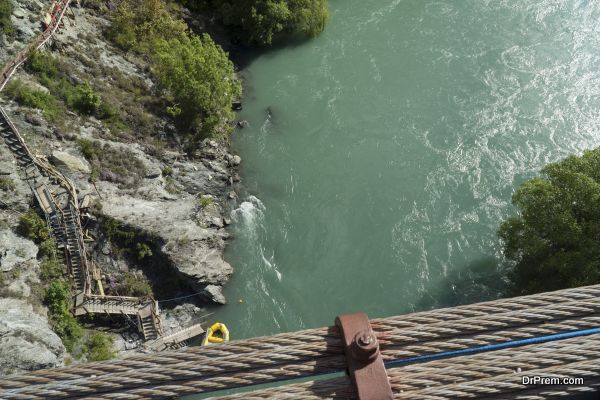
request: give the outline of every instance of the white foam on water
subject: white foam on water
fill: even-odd
[[[259,228],[264,228],[264,213],[266,208],[262,202],[256,196],[249,196],[246,201],[243,201],[238,208],[234,209],[231,213],[232,220],[242,228],[242,232],[246,232],[256,236]]]
[[[268,257],[265,254],[266,250],[263,245],[266,234],[265,214],[266,210],[265,205],[256,196],[249,196],[246,200],[242,202],[238,208],[234,209],[231,213],[231,217],[235,224],[235,228],[237,233],[254,255],[254,259],[261,262],[258,263],[262,272],[273,272],[279,282],[282,278],[282,274],[277,268],[275,261],[275,255],[273,250]],[[264,287],[264,282],[262,282],[260,287]]]

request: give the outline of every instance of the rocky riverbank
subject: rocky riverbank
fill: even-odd
[[[104,6],[96,2],[83,1],[81,6],[73,5],[75,19],[66,21],[49,51],[67,71],[68,79],[74,84],[88,83],[121,119],[108,121],[78,114],[68,109],[50,117],[48,113],[13,100],[3,93],[3,106],[34,153],[46,158],[74,182],[79,196],[87,205],[84,222],[92,258],[101,267],[107,291],[122,290],[124,276],[135,276],[149,283],[158,301],[180,296],[199,295],[186,300],[195,304],[165,303],[175,309],[166,311],[165,331],[197,321],[202,313],[198,306],[207,303],[226,303],[221,290],[234,270],[223,258],[228,234],[229,213],[236,199],[235,186],[239,179],[236,171],[241,161],[239,157],[229,153],[227,141],[206,140],[193,152],[184,150],[184,139],[176,127],[159,111],[164,109],[145,60],[125,54],[106,40],[103,32],[108,24]],[[49,328],[45,310],[40,301],[37,250],[34,243],[13,233],[18,222],[18,216],[33,204],[29,187],[20,179],[15,161],[3,144],[0,148],[0,176],[7,184],[0,189],[0,261],[2,297],[0,301],[0,374],[63,364],[65,351],[57,336]],[[47,3],[36,0],[25,0],[18,3],[12,19],[16,29],[16,41],[1,47],[0,62],[4,63],[39,32]],[[12,78],[42,92],[48,92],[35,74],[22,69]],[[135,338],[116,341],[121,350],[132,350]]]

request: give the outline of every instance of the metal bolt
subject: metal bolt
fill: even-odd
[[[371,360],[376,358],[379,348],[377,339],[374,333],[370,330],[364,330],[358,332],[355,336],[353,342],[353,354],[355,358],[362,361],[366,361]]]

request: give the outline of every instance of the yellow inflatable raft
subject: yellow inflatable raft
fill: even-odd
[[[217,322],[210,327],[206,333],[202,345],[205,346],[211,343],[220,343],[229,341],[229,332],[227,327],[223,323]]]

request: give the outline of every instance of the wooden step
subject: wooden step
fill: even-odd
[[[153,341],[146,344],[145,347],[155,351],[160,351],[168,349],[172,349],[182,347],[186,345],[186,341],[192,338],[202,335],[205,331],[199,323],[186,328],[184,328],[168,335],[162,336]]]

